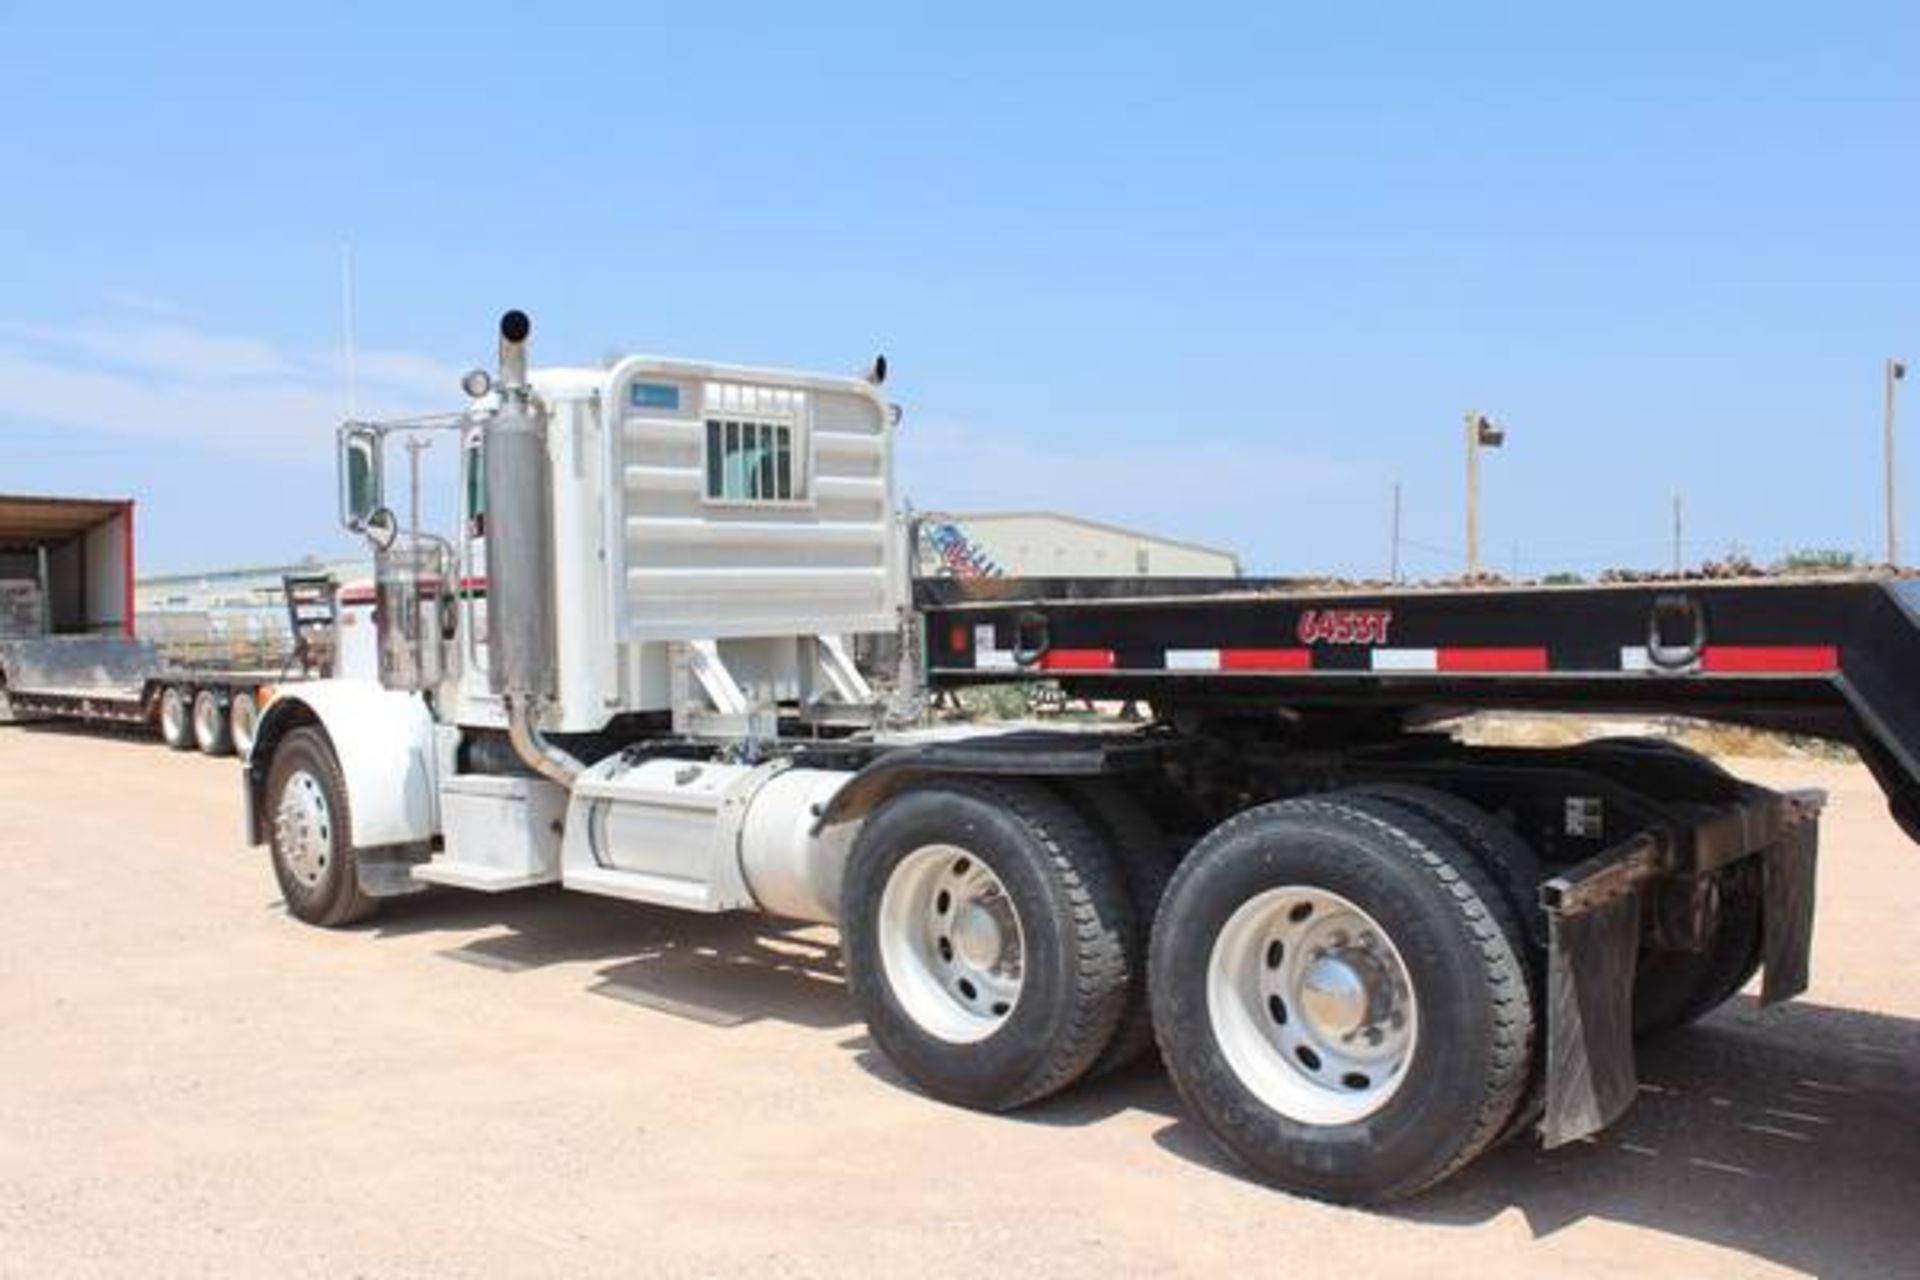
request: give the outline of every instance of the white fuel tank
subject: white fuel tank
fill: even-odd
[[[657,758],[632,764],[616,756],[591,766],[577,780],[570,800],[562,860],[562,881],[571,888],[698,911],[757,909],[785,917],[822,922],[835,921],[840,882],[851,832],[845,825],[814,837],[810,830],[820,808],[853,776],[850,772],[789,768],[781,761],[757,766]]]
[[[752,798],[740,836],[740,863],[749,888],[762,910],[779,917],[837,924],[841,882],[857,823],[841,823],[814,836],[811,829],[832,798],[854,776],[851,772],[795,768],[776,774]]]

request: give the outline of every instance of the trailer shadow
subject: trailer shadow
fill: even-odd
[[[1911,1274],[1920,1225],[1913,1217],[1920,1175],[1920,1022],[1831,1007],[1798,1004],[1763,1012],[1744,996],[1708,1019],[1641,1052],[1642,1095],[1622,1122],[1592,1140],[1548,1153],[1529,1140],[1516,1140],[1434,1191],[1386,1213],[1403,1221],[1444,1226],[1472,1226],[1517,1208],[1537,1239],[1593,1218],[1628,1224],[1726,1248],[1824,1277]],[[1246,1176],[1191,1121],[1179,1121],[1155,1135],[1163,1148],[1235,1176]]]
[[[584,966],[592,972],[587,991],[712,1026],[729,1027],[770,1019],[821,1029],[838,1029],[858,1022],[843,993],[837,937],[831,929],[746,914],[703,915],[540,888],[494,898],[462,893],[427,893],[396,905],[369,928],[378,937],[490,930],[439,953],[446,958],[510,974],[558,966]]]
[[[1590,1220],[1618,1222],[1730,1249],[1773,1263],[1826,1276],[1910,1274],[1920,1163],[1920,1021],[1805,1003],[1763,1012],[1744,996],[1701,1023],[1641,1052],[1642,1095],[1622,1122],[1592,1140],[1551,1152],[1517,1139],[1426,1196],[1384,1211],[1385,1216],[1438,1228],[1479,1226],[1516,1209],[1538,1239]],[[586,971],[588,991],[713,1026],[730,1027],[770,1019],[822,1030],[857,1029],[859,1019],[845,992],[835,931],[744,914],[703,916],[545,889],[496,898],[436,892],[400,904],[365,930],[374,936],[465,935],[439,955],[509,974],[569,965]],[[1006,1117],[1007,1122],[1074,1128],[1132,1111],[1166,1119],[1154,1139],[1167,1152],[1226,1177],[1248,1177],[1182,1110],[1165,1075],[1150,1060]],[[892,1087],[913,1088],[857,1030],[839,1043],[861,1069]]]

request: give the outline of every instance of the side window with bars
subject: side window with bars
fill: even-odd
[[[797,469],[794,428],[792,424],[748,419],[710,418],[705,420],[706,496],[709,501],[755,503],[793,503],[806,498]]]

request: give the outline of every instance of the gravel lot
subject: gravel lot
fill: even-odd
[[[1863,770],[1775,761],[1737,766],[1766,783],[1831,789],[1813,990],[1800,1005],[1762,1014],[1745,998],[1643,1058],[1644,1095],[1628,1120],[1594,1142],[1549,1155],[1516,1143],[1434,1194],[1387,1214],[1362,1214],[1289,1198],[1243,1181],[1217,1156],[1155,1073],[1104,1082],[1015,1117],[984,1117],[921,1100],[871,1050],[842,992],[832,931],[783,929],[749,917],[705,919],[554,892],[415,899],[343,934],[309,930],[283,915],[264,855],[241,844],[236,766],[111,736],[0,727],[0,1275],[961,1275],[1529,1275],[1912,1275],[1920,1260],[1920,1109],[1920,854],[1895,830]]]

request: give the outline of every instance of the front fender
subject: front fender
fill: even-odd
[[[429,841],[439,830],[433,721],[421,697],[354,680],[319,680],[292,686],[275,698],[260,715],[253,749],[245,766],[253,844],[265,842],[265,787],[275,748],[289,731],[316,725],[330,741],[346,784],[351,843],[360,849]]]

